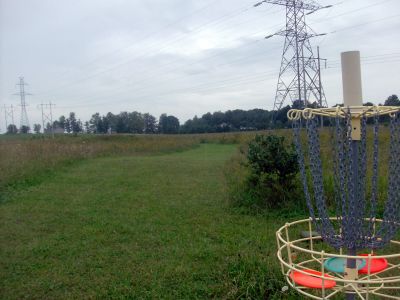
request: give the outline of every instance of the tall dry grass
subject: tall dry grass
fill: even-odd
[[[277,134],[285,137],[289,143],[292,139],[292,130],[284,130],[249,132],[201,134],[181,135],[81,135],[77,136],[59,135],[54,139],[37,135],[0,136],[0,191],[15,184],[34,181],[44,173],[55,170],[64,164],[83,159],[117,155],[134,155],[153,154],[190,149],[202,143],[214,143],[241,144],[244,150],[248,142],[254,138],[256,134]],[[387,185],[387,180],[389,141],[389,132],[387,128],[381,128],[380,135],[380,195],[384,195]],[[321,136],[321,149],[325,174],[324,179],[328,189],[333,190],[331,149],[330,148],[331,135],[329,129],[325,129]],[[367,146],[371,149],[373,143],[369,142]],[[373,138],[369,131],[369,141]]]
[[[225,167],[225,171],[227,184],[227,192],[232,203],[247,207],[252,206],[254,199],[249,198],[249,194],[247,191],[247,179],[250,171],[246,164],[247,147],[244,143],[240,151],[228,161]],[[332,128],[326,128],[321,131],[320,138],[320,146],[321,152],[325,192],[329,204],[333,204],[335,200],[333,154],[333,135]],[[378,189],[379,209],[381,213],[384,207],[384,202],[387,197],[389,162],[390,140],[390,133],[388,127],[381,126],[379,132],[379,146]],[[367,141],[367,197],[369,197],[371,192],[371,180],[373,169],[373,135],[372,128],[368,128],[367,132],[368,136]],[[276,134],[285,137],[289,145],[293,140],[292,130],[277,130],[265,132],[268,134]],[[306,132],[303,131],[301,137],[303,144],[303,149],[307,157],[307,153]],[[252,135],[246,135],[242,140],[248,140]],[[292,201],[301,202],[305,201],[297,198]],[[299,177],[298,182],[299,189],[302,189]],[[312,193],[311,185],[309,188]],[[310,161],[306,158],[306,162]]]
[[[54,170],[63,164],[72,162],[78,160],[103,156],[122,155],[130,155],[148,153],[155,153],[188,149],[195,146],[198,142],[195,138],[186,138],[179,136],[80,136],[76,137],[70,136],[57,136],[54,140],[49,138],[41,138],[36,136],[27,137],[6,137],[0,140],[0,189],[10,185],[26,181],[33,180],[42,172]]]
[[[195,147],[201,143],[244,143],[254,137],[255,133],[221,133],[216,134],[176,135],[81,135],[77,136],[67,135],[59,135],[52,139],[48,136],[34,135],[17,135],[13,136],[5,135],[0,135],[0,191],[11,185],[34,181],[43,173],[55,170],[64,164],[83,159],[117,155],[133,155],[154,154],[189,149]]]

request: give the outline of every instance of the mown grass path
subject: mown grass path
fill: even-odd
[[[274,230],[285,221],[235,213],[227,206],[224,188],[223,165],[236,149],[233,145],[203,145],[197,149],[167,155],[106,158],[87,160],[57,173],[52,179],[14,195],[12,199],[0,205],[1,280],[0,299],[70,299],[74,298],[119,299],[180,299],[235,298],[247,297],[283,299],[276,290],[281,288],[276,264]]]

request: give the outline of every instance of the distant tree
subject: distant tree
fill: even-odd
[[[400,101],[397,95],[392,95],[387,98],[387,99],[384,103],[385,106],[400,106]]]
[[[30,129],[30,127],[28,126],[23,125],[22,127],[21,125],[20,131],[19,129],[20,133],[25,134],[29,133]]]
[[[59,120],[54,121],[53,124],[53,128],[61,128],[65,130],[66,130],[66,120],[65,116],[61,115],[63,116],[60,116]],[[49,128],[50,130],[50,127]]]
[[[287,112],[292,108],[288,105],[284,107],[276,112],[275,119],[276,127],[281,128],[287,127],[289,123],[289,121],[288,123]]]
[[[115,129],[117,133],[129,133],[129,113],[127,112],[120,112],[116,117],[116,122]]]
[[[70,121],[70,120],[68,117],[65,121],[64,125],[64,129],[67,133],[71,133],[72,131],[72,127]]]
[[[169,134],[175,134],[179,132],[179,128],[180,126],[178,118],[175,118],[177,117],[171,115],[169,116],[166,114],[162,114],[159,119],[159,131],[160,133]]]
[[[70,112],[69,116],[70,117],[65,120],[65,127],[67,132],[76,134],[80,132],[82,132],[82,122],[78,119],[76,119],[76,116],[74,112]]]
[[[84,126],[84,132],[87,134],[91,133],[90,126],[89,122],[87,121],[85,121]]]
[[[107,131],[109,127],[109,123],[107,118],[100,116],[100,114],[98,113],[94,113],[96,114],[93,114],[89,122],[89,127],[91,132],[96,133],[107,133]]]
[[[47,122],[45,127],[43,131],[45,132],[43,133],[51,133],[52,127],[52,125],[48,122]]]
[[[110,112],[108,112],[107,115],[102,117],[103,125],[104,128],[106,128],[106,132],[108,132],[110,130],[116,132],[116,128],[117,116],[113,114]]]
[[[374,103],[370,102],[367,102],[362,105],[366,106],[374,106]]]
[[[5,133],[10,134],[17,134],[18,132],[17,126],[13,124],[11,124],[7,126],[7,132]]]
[[[67,120],[65,116],[63,116],[63,115],[59,117],[59,119],[53,122],[53,128],[54,130],[61,129],[65,131],[70,132],[70,128],[68,123],[67,125]],[[47,126],[46,124],[46,132],[51,132],[52,129],[51,126]]]
[[[312,108],[315,109],[320,107],[319,103],[317,101],[313,101],[315,102],[309,103],[307,105],[308,108]]]
[[[196,116],[192,119],[187,120],[181,127],[181,133],[194,133],[217,132],[223,132],[245,130],[245,131],[254,130],[261,130],[269,128],[271,124],[271,120],[273,112],[261,109],[253,109],[248,111],[240,110],[231,110],[224,112],[207,113],[199,118]],[[280,120],[278,124],[283,124]]]
[[[141,113],[135,111],[128,114],[128,132],[131,133],[138,133],[140,134],[144,132],[144,119]]]
[[[230,129],[226,121],[226,118],[224,113],[220,111],[216,111],[218,112],[214,112],[212,116],[213,125],[215,126],[217,132],[222,132],[229,131]]]
[[[39,124],[34,124],[34,132],[37,134],[39,134],[41,129],[41,125]]]
[[[292,103],[292,109],[303,109],[304,107],[304,102],[301,100],[294,100]]]
[[[146,134],[150,134],[158,132],[157,131],[157,122],[156,118],[152,115],[148,113],[144,113],[146,114],[143,114],[144,127],[144,131]]]

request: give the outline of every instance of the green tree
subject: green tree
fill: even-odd
[[[286,201],[293,200],[293,192],[296,186],[295,178],[299,170],[297,160],[297,155],[293,145],[286,145],[284,137],[272,135],[265,136],[261,135],[257,135],[253,141],[249,145],[247,156],[248,163],[250,170],[250,174],[248,178],[248,190],[257,205],[261,206],[274,207],[279,206]]]
[[[180,126],[178,118],[175,118],[177,117],[171,115],[169,116],[166,114],[162,114],[159,119],[159,129],[160,133],[169,134],[174,134],[179,133],[179,128]]]
[[[288,126],[289,122],[288,123],[287,112],[292,108],[288,105],[284,107],[276,112],[275,117],[275,121],[276,125],[275,126],[279,128],[283,128]]]
[[[129,133],[129,113],[127,112],[122,112],[116,116],[116,125],[115,125],[117,134],[118,133]]]
[[[152,115],[148,113],[144,113],[146,114],[143,114],[144,128],[144,132],[147,134],[152,134],[157,132],[157,122],[156,118]]]
[[[18,132],[17,126],[13,124],[11,124],[7,126],[7,129],[6,134],[17,134]]]
[[[98,133],[107,133],[109,126],[109,121],[107,117],[102,116],[101,117],[99,113],[94,113],[96,114],[93,114],[89,122],[89,127],[91,132]]]
[[[34,124],[34,132],[37,134],[39,134],[41,129],[41,125],[39,124]]]
[[[69,117],[70,118],[66,119],[67,132],[69,133],[73,132],[72,133],[76,134],[80,132],[82,132],[82,124],[80,120],[75,118],[77,117],[76,116],[74,112],[70,112]]]
[[[53,122],[53,127],[56,128],[60,128],[65,129],[66,123],[66,117],[62,115],[58,118],[60,119]]]
[[[140,134],[144,132],[144,120],[142,114],[138,112],[134,111],[134,112],[129,113],[128,118],[128,132],[131,133],[138,133]]]
[[[29,133],[30,129],[30,127],[25,125],[23,125],[22,127],[21,125],[20,132],[20,133],[25,134]]]
[[[392,95],[388,97],[385,101],[384,105],[387,106],[400,106],[400,101],[397,95]]]
[[[43,131],[45,132],[43,133],[51,133],[52,131],[52,125],[48,122],[47,121],[46,126]],[[54,125],[54,122],[53,123]]]

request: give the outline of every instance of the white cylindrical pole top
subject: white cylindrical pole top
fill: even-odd
[[[360,61],[360,51],[349,51],[341,53],[342,78],[344,106],[363,106],[362,95],[361,70]]]

